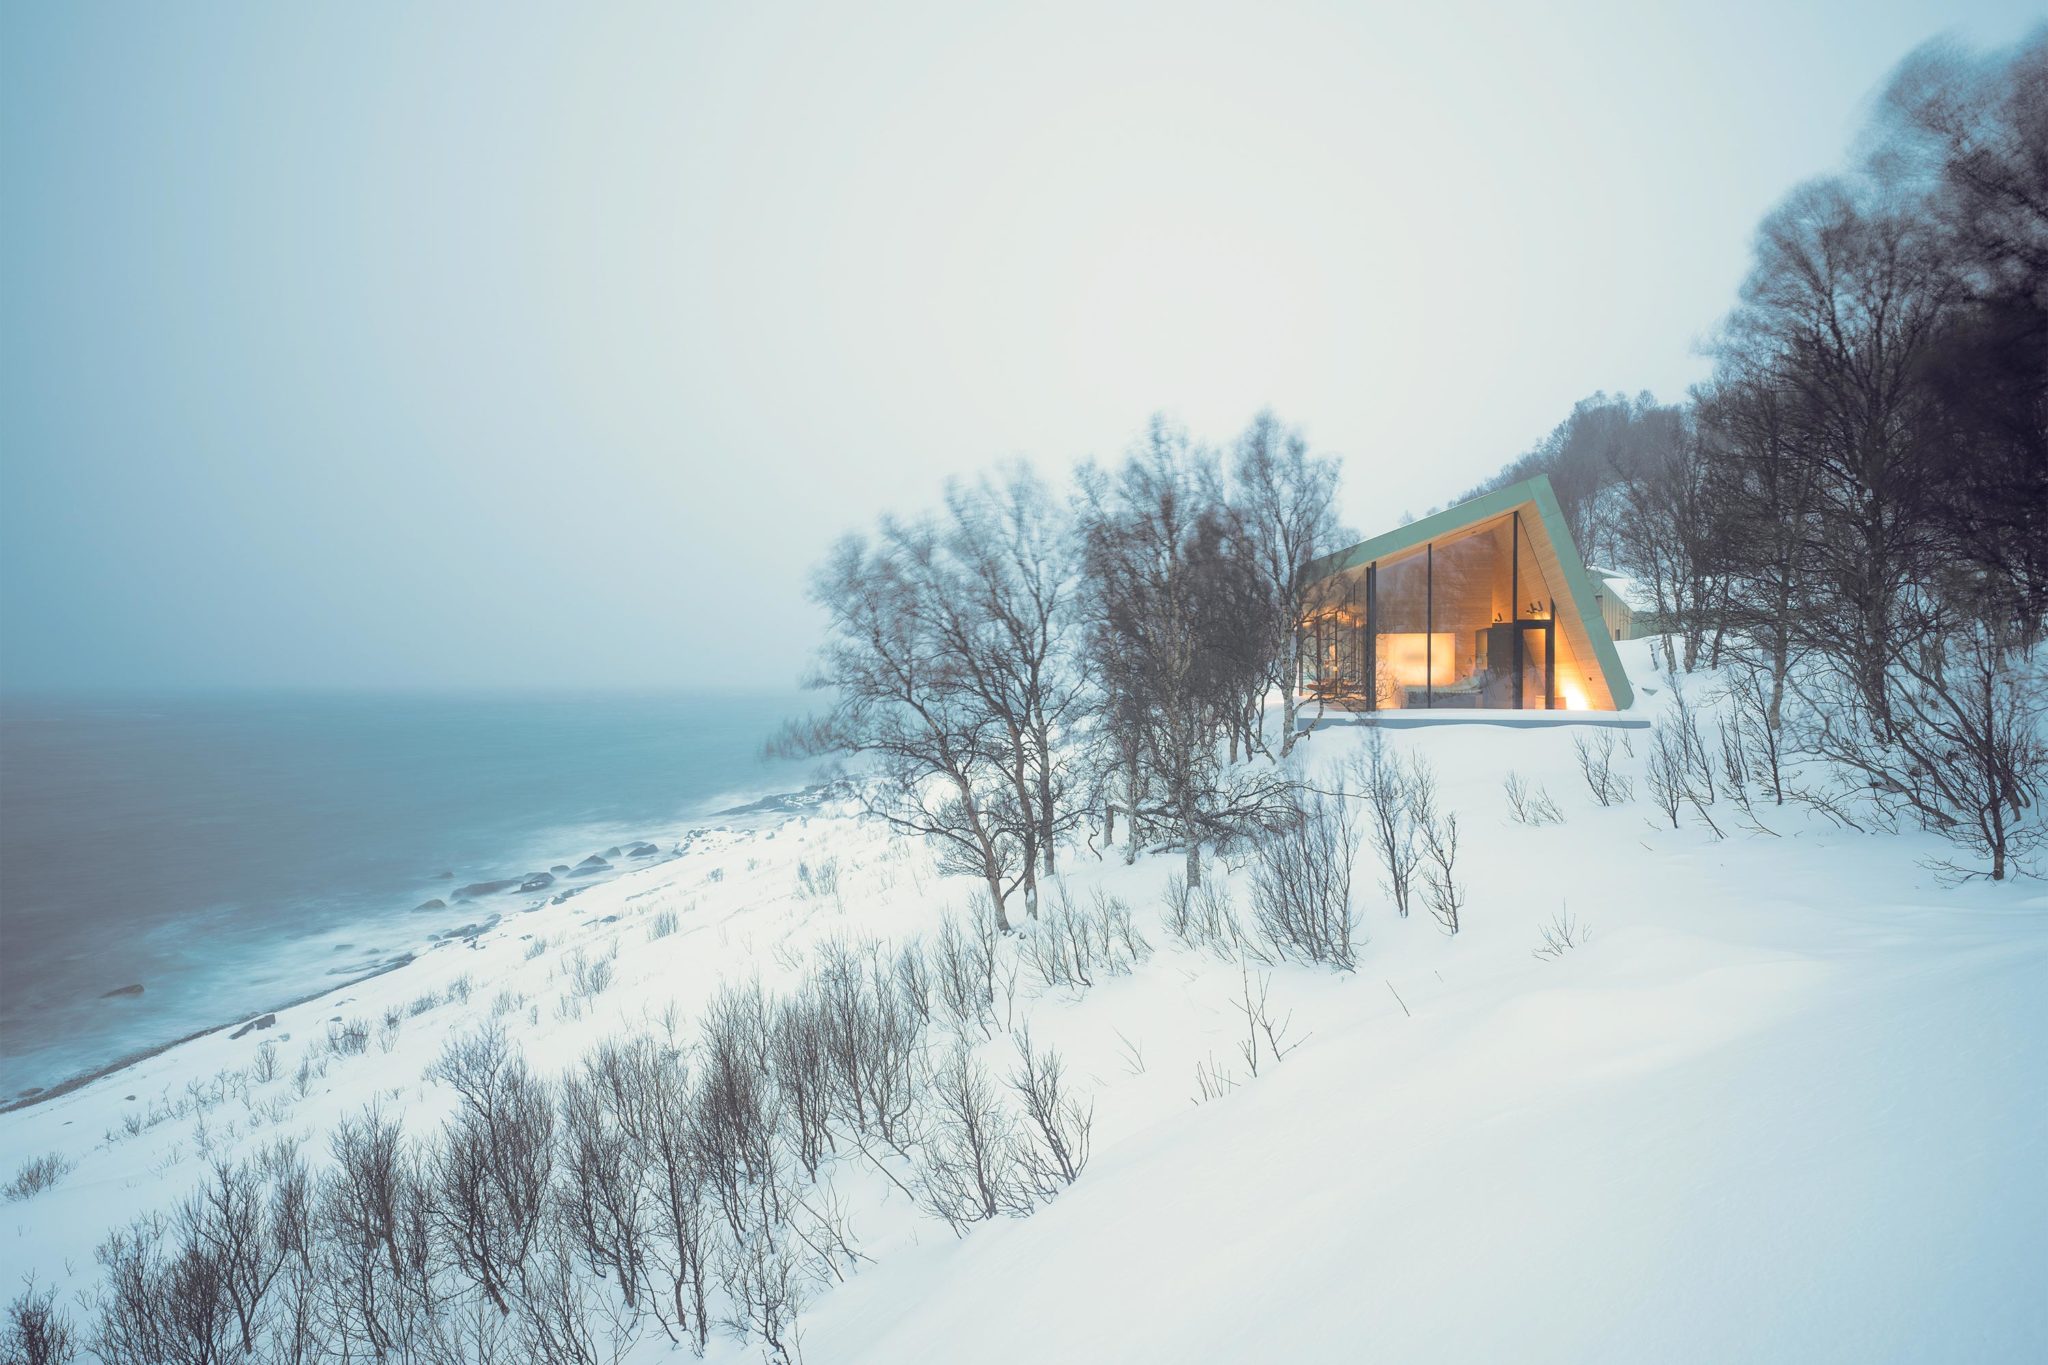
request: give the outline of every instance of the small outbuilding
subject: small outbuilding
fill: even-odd
[[[1305,572],[1304,694],[1328,706],[1359,711],[1414,709],[1621,711],[1634,701],[1603,610],[1605,595],[1587,574],[1547,477],[1538,474],[1313,562]]]

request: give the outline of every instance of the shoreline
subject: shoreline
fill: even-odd
[[[264,1016],[281,1012],[317,1000],[326,995],[402,969],[419,961],[419,954],[409,952],[361,973],[246,1016],[196,1029],[171,1040],[132,1051],[95,1069],[75,1075],[33,1094],[19,1095],[0,1103],[0,1115],[17,1112],[77,1091],[189,1043]]]
[[[613,866],[604,876],[577,879],[577,883],[553,895],[508,913],[495,911],[485,924],[458,925],[446,932],[429,935],[429,945],[424,951],[407,950],[365,969],[280,1002],[188,1031],[167,1040],[132,1049],[109,1061],[27,1093],[19,1093],[0,1101],[0,1115],[18,1112],[78,1091],[191,1042],[264,1016],[283,1012],[411,966],[437,946],[477,936],[503,926],[511,916],[613,881],[626,873],[662,865],[687,855],[691,841],[715,828],[701,821],[774,817],[779,822],[816,807],[841,789],[841,782],[828,780],[790,791],[775,792],[698,817],[700,822],[673,832],[670,848],[634,867]],[[449,904],[483,905],[490,897],[479,897]]]

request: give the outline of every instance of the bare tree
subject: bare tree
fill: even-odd
[[[1682,664],[1671,648],[1672,630],[1684,640],[1683,668],[1689,672],[1697,666],[1709,634],[1718,624],[1722,588],[1715,534],[1720,525],[1708,479],[1708,463],[1687,423],[1682,420],[1662,426],[1662,440],[1635,452],[1633,461],[1618,477],[1614,542],[1622,564],[1650,584],[1664,629],[1663,646],[1668,671],[1676,672]]]
[[[1282,709],[1281,757],[1289,755],[1296,740],[1300,642],[1304,621],[1301,574],[1311,560],[1334,549],[1339,538],[1334,508],[1340,466],[1336,458],[1312,456],[1302,434],[1281,424],[1271,412],[1261,412],[1239,438],[1233,454],[1231,503],[1240,527],[1239,540],[1245,548],[1272,605],[1264,646],[1267,683],[1280,694]]]
[[[1225,552],[1229,534],[1213,460],[1194,451],[1184,433],[1156,418],[1145,441],[1113,475],[1091,466],[1081,471],[1078,518],[1086,587],[1090,669],[1101,685],[1100,703],[1138,746],[1146,778],[1130,785],[1152,804],[1131,812],[1181,841],[1189,887],[1200,886],[1202,845],[1226,846],[1280,817],[1287,786],[1271,773],[1225,770],[1219,750],[1226,730],[1241,719],[1245,652],[1234,639],[1240,613],[1210,614],[1207,605],[1239,596],[1230,576],[1249,572],[1242,559]]]
[[[1077,821],[1062,753],[1078,720],[1084,688],[1076,666],[1079,630],[1069,532],[1064,511],[1033,472],[1016,465],[999,479],[948,488],[943,542],[955,591],[939,602],[944,633],[959,655],[963,676],[994,720],[1024,826],[1018,833],[1045,876],[1055,874],[1057,845]],[[1024,886],[1035,913],[1036,881],[1028,878]]]
[[[877,543],[851,536],[841,541],[812,579],[812,597],[828,612],[828,635],[807,686],[832,689],[836,700],[828,713],[788,727],[771,748],[785,754],[850,753],[871,759],[859,787],[868,810],[900,831],[928,839],[938,848],[943,869],[979,876],[987,888],[1001,929],[1009,929],[1005,907],[1012,891],[1035,878],[1036,833],[1022,794],[1031,788],[1028,755],[1004,743],[1005,725],[975,688],[974,661],[944,623],[958,614],[953,600],[967,588],[946,566],[941,536],[931,524],[885,521]]]

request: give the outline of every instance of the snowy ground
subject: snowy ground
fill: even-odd
[[[1423,913],[1397,919],[1360,861],[1362,951],[1355,974],[1280,964],[1269,990],[1300,1046],[1253,1079],[1237,1061],[1239,966],[1178,944],[1159,923],[1163,886],[1180,859],[1068,854],[1066,875],[1078,900],[1100,885],[1131,900],[1155,952],[1134,971],[1079,993],[1018,987],[1013,1016],[1059,1050],[1095,1102],[1095,1157],[1079,1182],[1027,1219],[982,1224],[961,1239],[881,1181],[842,1171],[863,1267],[817,1295],[803,1322],[808,1361],[1099,1361],[2030,1361],[2048,1358],[2048,898],[2039,882],[1945,888],[1920,863],[1939,849],[1921,836],[1845,833],[1790,807],[1763,816],[1772,833],[1672,830],[1645,801],[1601,810],[1578,778],[1570,730],[1447,726],[1391,732],[1390,743],[1429,758],[1462,821],[1470,904],[1455,940]],[[425,1134],[451,1109],[447,1088],[423,1075],[446,1039],[496,1010],[541,1069],[566,1067],[598,1040],[627,1031],[687,1031],[720,980],[793,981],[818,942],[927,934],[972,888],[934,873],[928,852],[841,813],[700,834],[680,857],[506,921],[484,937],[281,1014],[269,1031],[209,1035],[46,1104],[0,1116],[0,1179],[32,1155],[59,1150],[77,1164],[53,1189],[0,1207],[0,1280],[90,1286],[94,1246],[111,1225],[184,1197],[207,1158],[296,1132],[316,1158],[333,1121],[381,1095]],[[1510,769],[1548,789],[1566,822],[1533,829],[1510,821],[1500,782]],[[301,1060],[324,1052],[330,1022],[358,1019],[373,1041],[295,1083]],[[578,1009],[564,1006],[572,962],[604,959],[616,946],[613,983]],[[1565,907],[1591,938],[1554,961],[1533,956],[1542,928]],[[1327,766],[1367,736],[1351,727],[1315,735],[1303,758]],[[1669,700],[1638,644],[1623,647],[1650,715]],[[1231,1070],[1236,1088],[1197,1104],[1197,1065]],[[800,871],[837,865],[838,894],[806,893]],[[711,1359],[757,1359],[755,1345],[714,1340]],[[277,1044],[275,1079],[251,1077],[264,1042]],[[659,1335],[642,1338],[634,1360],[670,1357]]]

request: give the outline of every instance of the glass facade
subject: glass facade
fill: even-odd
[[[1583,709],[1589,705],[1582,662],[1558,625],[1553,591],[1521,512],[1511,512],[1464,527],[1321,581],[1309,588],[1310,628],[1304,651],[1304,691],[1312,698],[1347,709]]]

